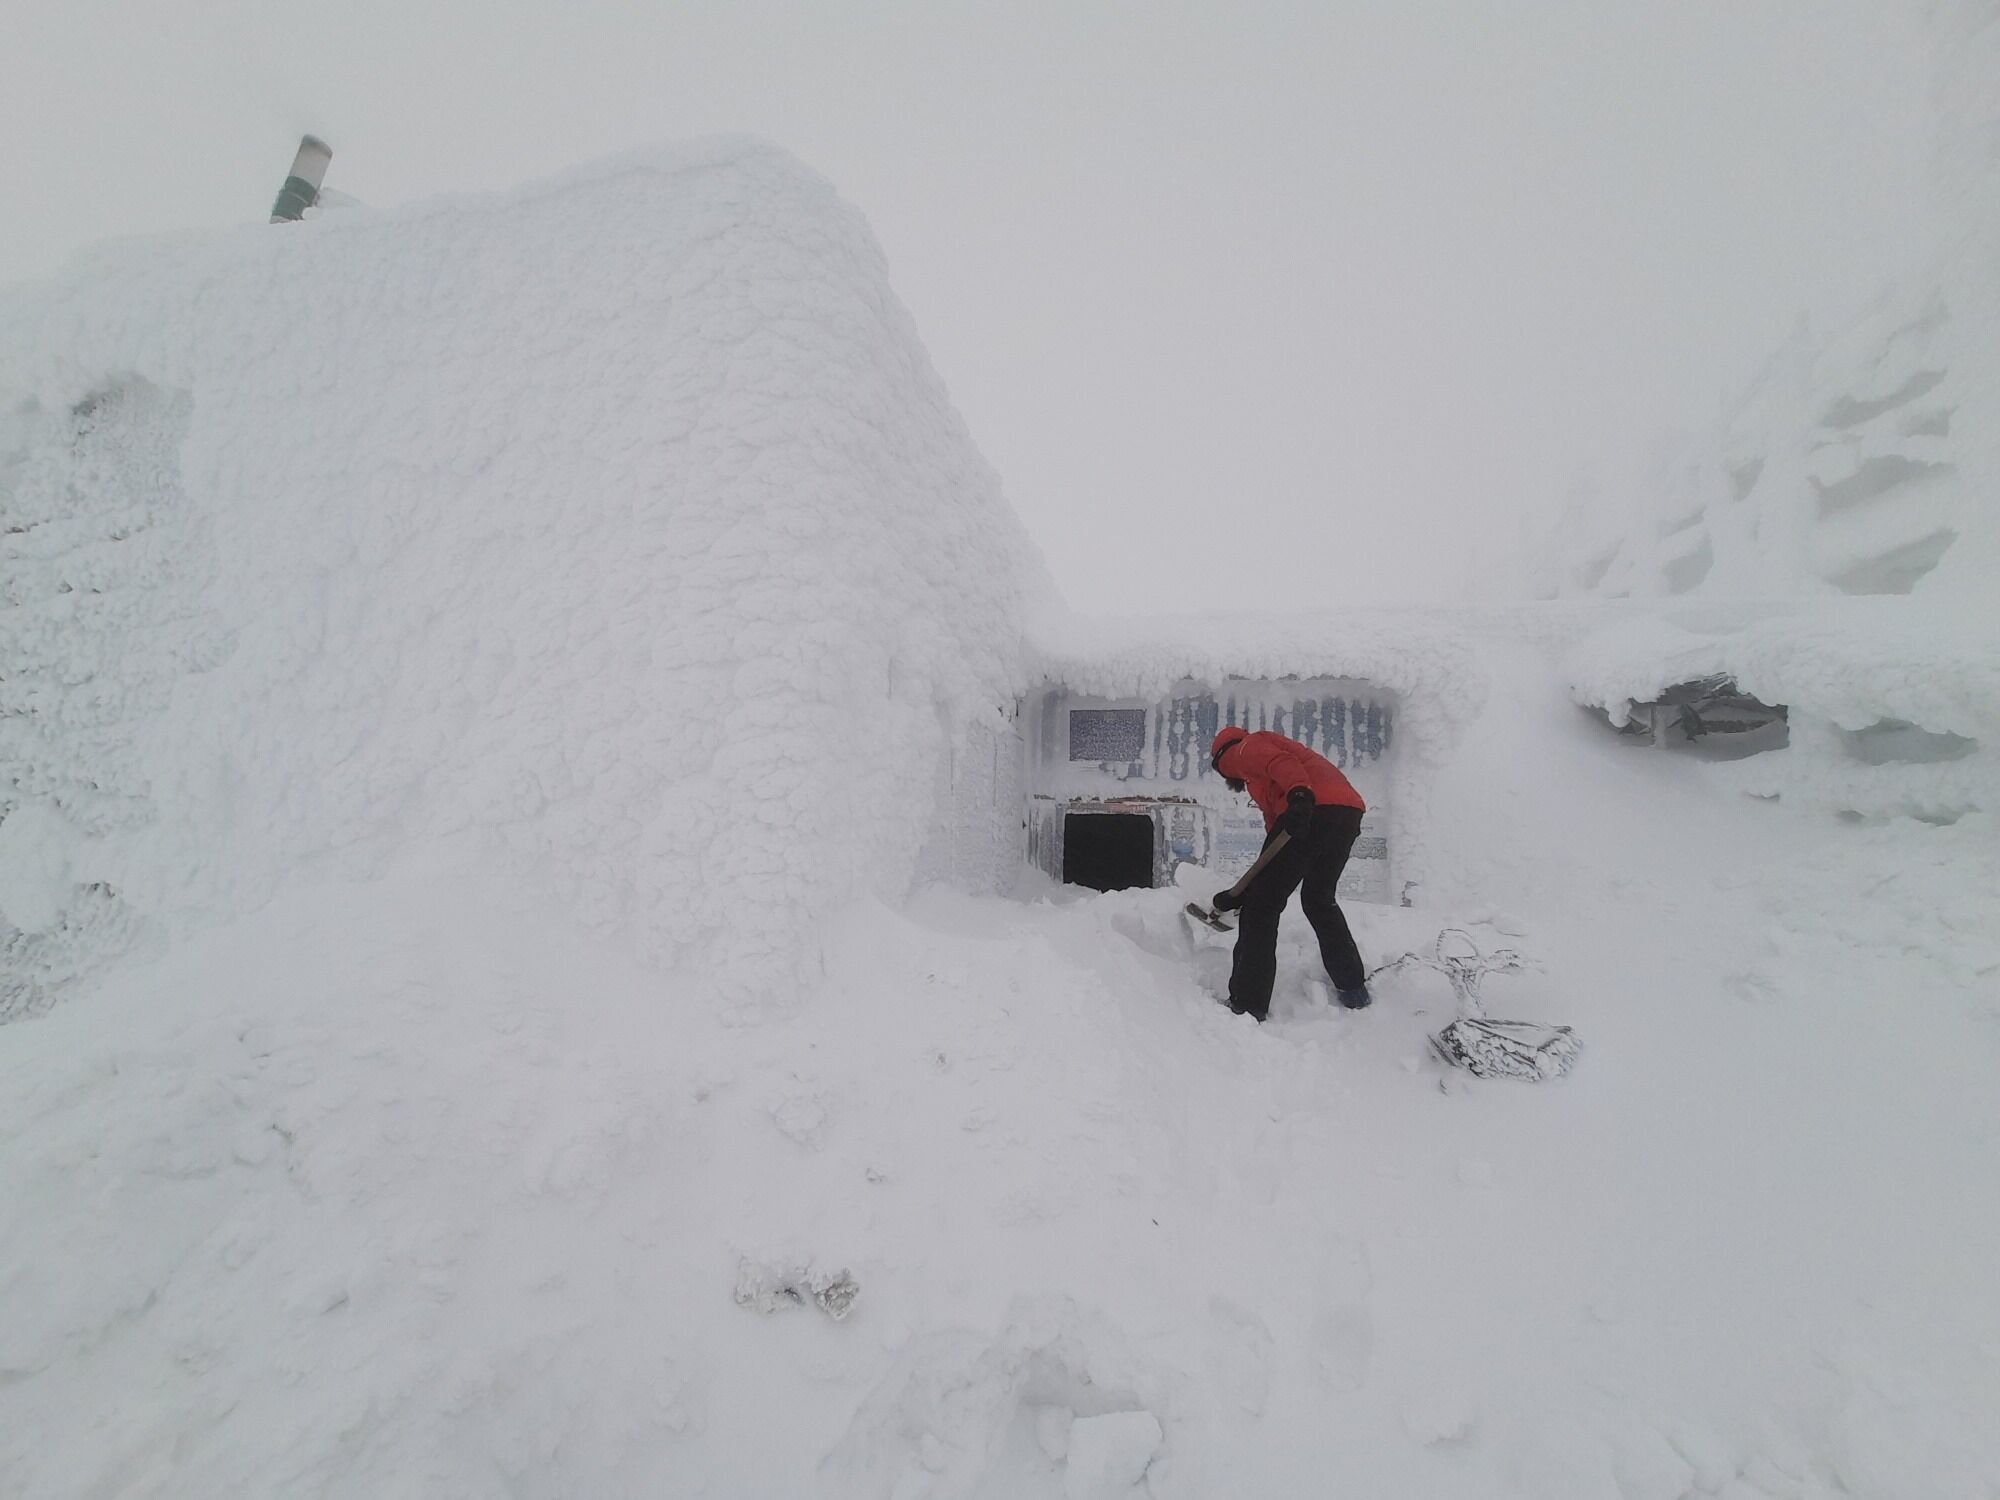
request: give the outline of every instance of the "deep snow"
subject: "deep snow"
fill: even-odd
[[[1063,1496],[1956,1497],[2000,1494],[2000,1198],[1992,614],[1927,599],[1536,608],[1107,626],[1046,613],[1038,567],[936,381],[857,216],[788,157],[735,142],[628,160],[517,194],[115,252],[2,306],[1,949],[20,1020],[0,1028],[0,1494]],[[1577,1027],[1585,1057],[1560,1085],[1479,1084],[1434,1062],[1424,1038],[1452,1014],[1445,980],[1416,965],[1381,974],[1372,1011],[1330,1009],[1303,926],[1287,927],[1272,1023],[1260,1029],[1217,1004],[1227,948],[1189,936],[1176,889],[1094,896],[999,872],[1011,843],[1005,709],[1038,671],[1121,687],[1233,670],[1355,672],[1404,693],[1419,904],[1352,911],[1371,963],[1426,948],[1447,925],[1534,962],[1486,986],[1493,1012]],[[1793,749],[1728,766],[1620,741],[1599,716],[1690,671],[1729,670],[1802,711]],[[1874,761],[1946,735],[1953,760]]]
[[[1715,788],[1701,762],[1622,745],[1570,704],[1540,647],[1485,650],[1495,692],[1435,795],[1461,858],[1428,910],[1355,909],[1371,962],[1425,942],[1446,919],[1526,951],[1546,972],[1488,983],[1495,1010],[1576,1024],[1590,1048],[1573,1078],[1546,1089],[1443,1076],[1421,1042],[1450,1009],[1443,980],[1414,967],[1380,980],[1379,1006],[1350,1016],[1315,1000],[1305,931],[1288,926],[1275,1022],[1260,1031],[1206,994],[1222,954],[1189,951],[1173,891],[979,898],[929,890],[900,912],[868,898],[847,907],[815,1002],[789,1018],[731,1028],[507,880],[467,881],[460,850],[411,851],[384,880],[305,887],[0,1037],[3,1325],[0,1472],[25,1497],[84,1493],[1064,1495],[1068,1424],[1107,1412],[1150,1412],[1164,1433],[1139,1494],[1978,1496],[2000,1471],[1989,1415],[2000,1399],[1993,1150],[2000,1141],[2000,960],[1989,921],[1996,862],[1991,816],[1858,827]],[[806,1305],[761,1316],[731,1298],[742,1268],[851,1270],[861,1299],[838,1324]]]

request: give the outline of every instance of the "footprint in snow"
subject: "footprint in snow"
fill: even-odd
[[[1365,1247],[1356,1241],[1344,1239],[1334,1241],[1320,1270],[1318,1307],[1307,1328],[1312,1365],[1322,1382],[1339,1391],[1352,1392],[1366,1385],[1376,1336],[1375,1322],[1366,1302],[1373,1288],[1372,1270]]]
[[[1351,1303],[1317,1313],[1312,1321],[1310,1335],[1315,1366],[1323,1382],[1340,1392],[1356,1391],[1365,1386],[1372,1357],[1375,1334],[1373,1318],[1364,1306]]]
[[[1257,1314],[1219,1295],[1209,1303],[1210,1327],[1209,1363],[1217,1385],[1245,1412],[1253,1416],[1263,1415],[1270,1390],[1273,1340],[1268,1326]]]

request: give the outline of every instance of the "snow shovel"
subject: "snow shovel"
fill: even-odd
[[[1210,908],[1195,902],[1189,902],[1183,907],[1186,916],[1215,932],[1227,933],[1235,931],[1233,925],[1226,921],[1222,915]]]
[[[1239,892],[1247,889],[1257,877],[1287,845],[1291,835],[1282,829],[1272,838],[1249,868],[1238,880],[1233,888]],[[1191,919],[1216,932],[1227,933],[1235,931],[1234,925],[1226,921],[1220,911],[1189,901],[1183,911]]]

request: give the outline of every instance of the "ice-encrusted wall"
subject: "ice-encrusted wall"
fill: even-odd
[[[1042,685],[1021,726],[1030,741],[1030,788],[1054,808],[1071,798],[1115,797],[1121,787],[1152,795],[1180,795],[1234,817],[1238,844],[1215,851],[1225,869],[1262,839],[1261,820],[1205,771],[1207,742],[1221,722],[1241,722],[1305,737],[1345,768],[1376,814],[1368,835],[1383,839],[1382,859],[1356,860],[1353,870],[1375,899],[1420,901],[1419,889],[1439,866],[1441,837],[1432,812],[1435,782],[1486,701],[1487,681],[1465,627],[1444,614],[1373,608],[1316,613],[1155,617],[1097,621],[1054,615],[1035,620],[1030,672]],[[1132,779],[1132,761],[1070,760],[1064,704],[1137,707],[1145,711],[1145,746]]]
[[[1932,288],[1913,300],[1891,300],[1836,338],[1820,339],[1802,330],[1768,365],[1711,437],[1666,447],[1623,496],[1592,488],[1576,497],[1552,546],[1541,591],[1547,595],[1639,598],[1702,594],[1731,596],[1908,594],[1926,583],[1992,500],[1968,485],[1964,436],[1978,421],[1968,404],[1976,361],[1963,347],[1963,332],[1940,292]]]
[[[165,712],[178,679],[211,669],[228,654],[228,630],[201,599],[215,561],[205,525],[187,504],[179,453],[189,428],[191,404],[186,394],[129,378],[52,409],[30,398],[0,418],[0,724],[0,1008],[0,1021],[36,1011],[101,955],[128,948],[142,926],[130,893],[78,852],[148,828],[161,787],[141,748],[144,725]]]
[[[1230,793],[1209,762],[1208,749],[1218,728],[1231,724],[1288,735],[1326,756],[1349,775],[1369,807],[1341,887],[1342,897],[1386,902],[1396,897],[1393,795],[1397,701],[1393,692],[1351,679],[1294,677],[1283,680],[1182,681],[1158,699],[1077,694],[1058,684],[1029,695],[1023,720],[1028,756],[1030,853],[1036,863],[1053,875],[1061,873],[1067,813],[1078,804],[1116,803],[1120,809],[1150,811],[1156,823],[1156,880],[1165,882],[1178,862],[1201,864],[1228,877],[1249,867],[1266,835],[1261,816],[1246,796]]]

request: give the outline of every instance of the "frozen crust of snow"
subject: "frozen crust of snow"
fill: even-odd
[[[631,928],[649,958],[705,973],[728,1002],[780,993],[814,966],[816,924],[856,889],[900,893],[941,816],[933,790],[959,725],[1012,702],[1022,602],[1044,588],[1041,569],[925,356],[865,222],[822,180],[774,147],[726,139],[620,158],[521,191],[96,252],[53,281],[0,294],[0,658],[10,663],[0,720],[1,816],[29,806],[61,814],[77,836],[41,860],[51,879],[10,899],[52,931],[34,945],[1,931],[23,972],[51,969],[93,898],[167,926],[246,908],[307,861],[364,871],[404,844],[454,835],[528,866],[589,922]]]
[[[1064,1482],[1065,1500],[1120,1500],[1132,1494],[1160,1446],[1163,1431],[1157,1419],[1147,1411],[1125,1411],[1078,1419],[1070,1426]]]

